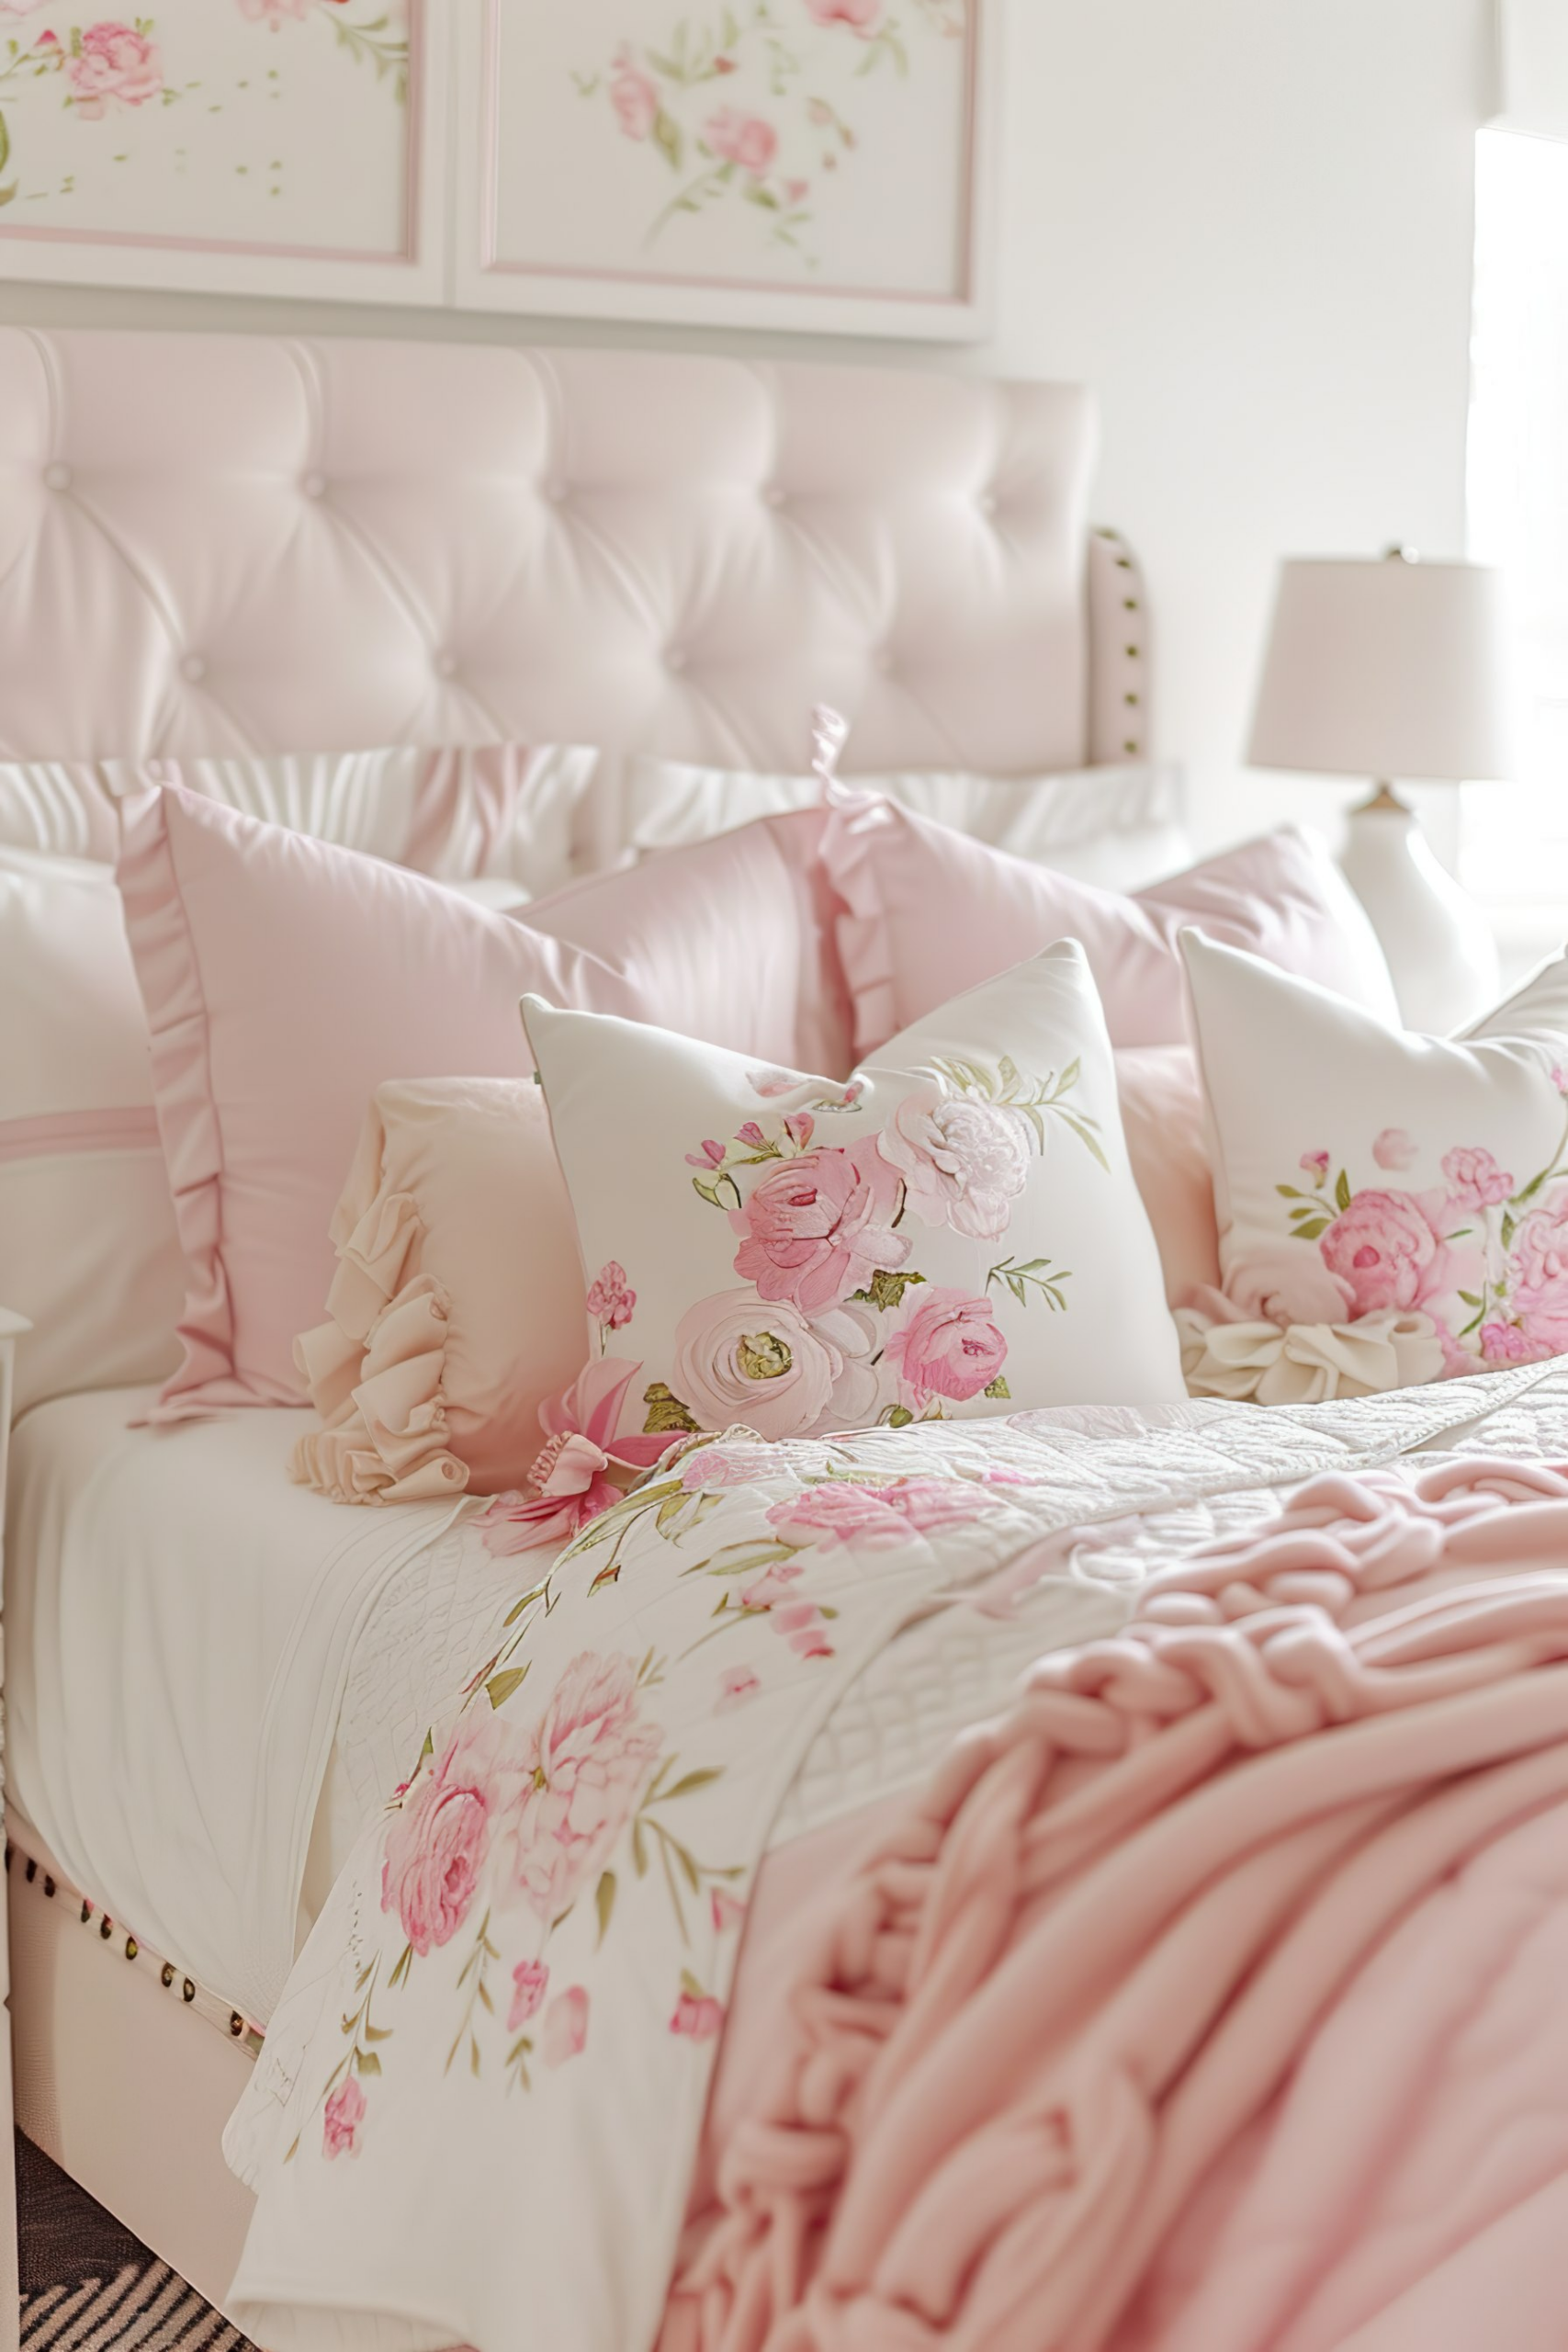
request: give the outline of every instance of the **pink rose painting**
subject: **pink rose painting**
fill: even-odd
[[[525,1960],[517,1963],[513,1973],[513,1991],[507,2020],[507,2031],[514,2034],[536,2015],[542,2006],[549,1981],[549,1968],[539,1960]]]
[[[1023,1192],[1029,1170],[1029,1137],[1021,1116],[1001,1105],[964,1095],[945,1095],[933,1085],[925,1085],[908,1095],[878,1138],[880,1153],[904,1180],[909,1209],[928,1227],[946,1226],[971,1238],[995,1239],[1006,1232],[1017,1199]]]
[[[1516,1190],[1512,1174],[1501,1170],[1490,1150],[1477,1148],[1455,1148],[1443,1156],[1441,1168],[1454,1203],[1463,1209],[1479,1210],[1506,1203]]]
[[[540,2053],[547,2066],[557,2068],[582,2052],[587,2041],[590,2004],[588,1991],[580,1984],[571,1986],[556,1998],[545,2012],[540,2039]]]
[[[582,1652],[566,1668],[545,1711],[519,1743],[520,1787],[503,1819],[495,1825],[498,1900],[521,1899],[547,1925],[560,1917],[596,1874],[619,1834],[661,1746],[659,1728],[640,1717],[635,1669],[626,1657]]]
[[[513,1734],[491,1715],[475,1711],[465,1716],[432,1769],[425,1772],[390,1822],[382,1870],[382,1909],[398,1912],[408,1943],[421,1957],[449,1940],[467,1917],[488,1850],[494,1816],[517,1795],[518,1766],[509,1753]]]
[[[135,108],[158,96],[164,87],[160,52],[149,37],[135,27],[107,19],[83,31],[79,47],[67,53],[64,69],[73,107],[82,119],[99,119],[113,107]]]
[[[778,148],[777,132],[766,119],[727,106],[709,117],[703,127],[706,143],[722,161],[739,166],[754,178],[762,179],[773,163]]]
[[[795,1307],[782,1300],[765,1302],[754,1289],[737,1289],[700,1301],[684,1315],[675,1333],[672,1387],[702,1427],[720,1430],[739,1423],[772,1440],[793,1436],[810,1429],[826,1411],[844,1360]]]
[[[1542,1196],[1541,1204],[1529,1210],[1517,1224],[1511,1254],[1511,1301],[1524,1336],[1545,1355],[1568,1351],[1568,1184],[1558,1184]]]
[[[351,2073],[326,2099],[323,2111],[323,2154],[330,2160],[344,2154],[355,2155],[359,2153],[359,2133],[367,2108],[365,2094]]]
[[[987,1298],[940,1286],[916,1293],[919,1302],[903,1325],[889,1337],[886,1352],[910,1406],[917,1411],[934,1397],[964,1402],[979,1395],[999,1376],[1007,1358],[1007,1346]]]
[[[766,1300],[788,1300],[808,1317],[839,1303],[882,1271],[895,1271],[908,1262],[911,1242],[892,1228],[902,1197],[898,1174],[871,1137],[851,1148],[829,1148],[808,1152],[782,1163],[756,1185],[745,1205],[731,1212],[731,1224],[741,1238],[734,1270]]]

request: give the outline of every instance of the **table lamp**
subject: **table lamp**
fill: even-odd
[[[1259,767],[1369,777],[1376,787],[1351,813],[1341,863],[1382,939],[1405,1024],[1433,1034],[1448,1033],[1484,1011],[1500,988],[1496,944],[1478,910],[1438,862],[1394,781],[1498,779],[1514,772],[1513,699],[1501,574],[1489,568],[1462,562],[1427,562],[1395,546],[1382,559],[1292,559],[1283,561],[1251,735],[1249,760]]]

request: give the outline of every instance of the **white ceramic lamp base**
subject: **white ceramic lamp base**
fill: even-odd
[[[1485,1012],[1500,992],[1501,979],[1497,945],[1480,911],[1436,857],[1413,812],[1385,788],[1350,814],[1342,867],[1371,917],[1387,958],[1403,1019],[1409,1029],[1434,1035],[1449,1035]]]

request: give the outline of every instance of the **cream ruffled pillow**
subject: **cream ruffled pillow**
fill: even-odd
[[[570,1381],[581,1365],[585,1300],[570,1213],[539,1090],[530,1080],[455,1080],[387,1082],[375,1093],[330,1233],[339,1256],[323,1324],[296,1340],[296,1361],[326,1427],[299,1441],[289,1465],[296,1480],[344,1502],[385,1503],[520,1487],[543,1442],[539,1408]]]
[[[1153,1232],[1129,1164],[1106,1025],[1081,948],[1066,941],[921,1019],[844,1083],[804,1076],[644,1025],[523,1001],[592,1287],[592,1354],[626,1371],[616,1438],[747,1424],[767,1438],[1064,1404],[1174,1402],[1185,1396]],[[610,1271],[621,1312],[605,1321]]]

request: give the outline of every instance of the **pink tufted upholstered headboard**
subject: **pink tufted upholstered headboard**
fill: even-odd
[[[854,718],[848,769],[957,766],[1000,775],[1126,757],[1116,676],[1091,671],[1089,607],[1110,614],[1105,660],[1125,665],[1127,574],[1090,596],[1084,514],[1096,440],[1091,403],[1082,390],[925,373],[648,353],[228,336],[0,331],[0,757],[38,758],[349,749],[392,742],[581,741],[777,771],[802,764],[804,711],[826,698]]]

